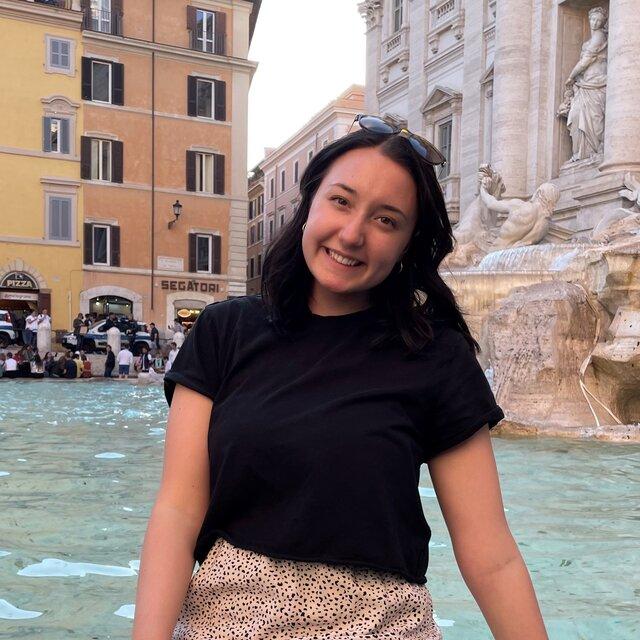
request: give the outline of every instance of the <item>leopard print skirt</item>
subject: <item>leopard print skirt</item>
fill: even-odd
[[[434,620],[431,596],[425,584],[410,583],[396,574],[367,568],[274,558],[235,546],[220,536],[192,578],[171,640],[348,640],[371,639],[416,640],[442,640],[443,636]]]

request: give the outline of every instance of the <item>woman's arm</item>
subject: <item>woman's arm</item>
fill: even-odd
[[[177,384],[168,418],[162,479],[149,522],[143,545],[137,591],[135,615],[132,640],[170,640],[193,572],[194,564],[193,552],[196,540],[209,503],[209,465],[207,441],[210,418],[213,404],[210,398]]]
[[[488,429],[486,425],[470,438],[430,460],[428,464],[435,491],[452,541],[455,557],[465,582],[476,600],[496,640],[548,640],[538,603],[529,574],[505,517],[497,470]]]

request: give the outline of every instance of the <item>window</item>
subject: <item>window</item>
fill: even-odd
[[[117,105],[124,105],[124,65],[119,63],[82,57],[82,99]]]
[[[196,191],[211,193],[213,192],[213,165],[214,163],[212,154],[198,153],[196,155]]]
[[[191,34],[191,48],[200,51],[221,55],[225,55],[226,13],[219,11],[207,11],[191,6],[187,6],[187,28]]]
[[[263,213],[264,209],[264,194],[261,194],[258,199],[258,215]]]
[[[72,224],[72,199],[68,197],[54,196],[49,196],[48,201],[48,238],[52,240],[69,241],[73,241]]]
[[[212,269],[211,267],[212,249],[211,251],[212,237],[209,235],[197,235],[196,271],[210,273]]]
[[[270,198],[272,199],[274,196],[274,178],[271,178],[270,181]]]
[[[92,248],[93,252],[93,264],[109,265],[109,227],[104,225],[92,225],[92,240],[93,244]]]
[[[225,184],[225,156],[220,154],[187,150],[187,190],[196,192],[212,194],[224,194]]]
[[[284,225],[285,220],[285,216],[286,215],[282,214],[280,216],[280,227],[281,229]]]
[[[269,221],[269,239],[270,241],[273,236],[274,230],[274,221],[275,220],[271,219]]]
[[[220,273],[221,239],[219,235],[200,233],[189,233],[189,271],[197,273]]]
[[[81,179],[107,181],[118,183],[123,183],[123,143],[119,141],[94,138],[83,136],[81,140]]]
[[[93,61],[92,64],[92,76],[91,80],[92,84],[92,100],[111,103],[111,65],[103,62]]]
[[[72,42],[68,40],[64,40],[56,38],[48,38],[48,65],[51,70],[58,70],[71,71],[71,56]]]
[[[297,161],[295,161],[294,166],[294,183],[297,184],[299,180],[299,162]]]
[[[112,170],[112,164],[111,141],[99,139],[91,139],[91,180],[98,180],[111,181]]]
[[[226,121],[226,83],[222,81],[188,76],[188,92],[187,96],[188,106],[187,111],[189,116],[205,118]]]
[[[111,0],[90,0],[91,18],[91,30],[106,33],[111,33]]]
[[[328,139],[327,139],[323,141],[322,146],[324,149],[328,144]]]
[[[452,133],[452,121],[450,120],[438,126],[439,137],[439,148],[445,157],[446,159],[446,164],[439,166],[438,179],[442,179],[447,178],[450,174],[451,147]]]
[[[313,150],[310,150],[308,153],[308,161],[310,161],[313,157]]]
[[[214,13],[209,11],[205,11],[197,9],[196,20],[197,26],[196,30],[197,48],[202,51],[209,52],[214,52],[214,26],[215,22],[214,17]]]
[[[47,152],[69,154],[69,120],[65,118],[53,117],[43,117],[43,151]]]
[[[403,18],[403,0],[393,0],[393,31],[394,33],[400,30],[402,26]]]
[[[250,231],[250,243],[251,245],[255,243],[256,241],[256,236],[255,232],[256,232],[255,226],[251,226]]]
[[[281,192],[284,192],[285,190],[285,170],[282,170],[281,173]]]
[[[255,270],[255,262],[253,257],[251,257],[250,260],[250,266],[249,273],[249,277],[252,278],[254,277],[255,273],[254,268]]]
[[[262,254],[258,254],[257,257],[257,275],[261,275],[262,261]]]
[[[253,200],[249,202],[249,215],[248,219],[251,220],[252,220],[254,216],[255,202],[254,200]]]
[[[258,222],[257,229],[257,240],[260,241],[263,239],[264,227],[263,221],[262,220]]]

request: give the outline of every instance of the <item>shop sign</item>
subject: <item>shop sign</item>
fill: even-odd
[[[161,286],[162,290],[179,291],[200,292],[205,293],[215,293],[220,292],[220,284],[211,282],[200,282],[193,280],[186,281],[182,280],[161,280]]]
[[[4,291],[5,292],[0,292],[0,299],[5,300],[30,301],[37,301],[39,296],[35,293],[16,293]]]
[[[0,288],[20,289],[21,290],[37,291],[39,287],[34,279],[26,273],[17,271],[6,273],[0,280]]]

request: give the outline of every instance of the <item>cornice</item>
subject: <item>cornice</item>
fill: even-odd
[[[37,3],[26,2],[23,0],[0,0],[0,16],[5,16],[13,19],[22,20],[31,24],[35,22],[40,24],[57,26],[80,30],[83,18],[81,12],[72,10],[64,9]]]

